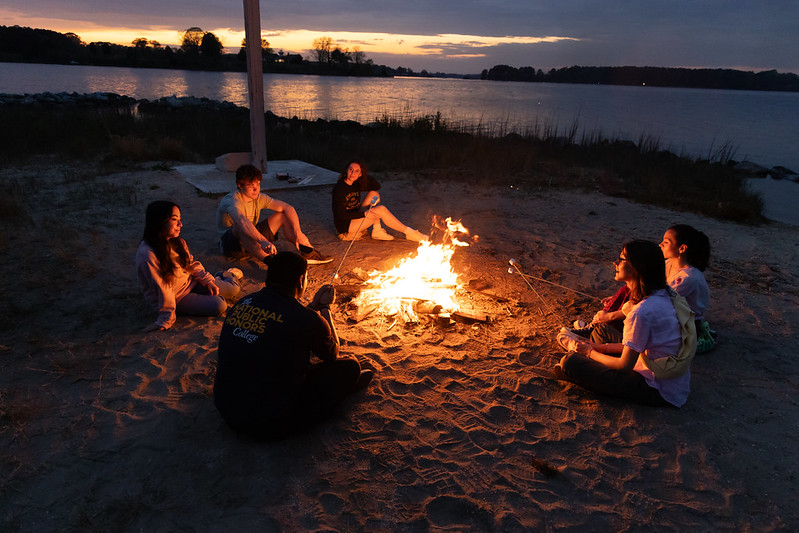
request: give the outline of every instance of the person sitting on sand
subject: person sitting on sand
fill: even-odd
[[[626,284],[620,287],[615,294],[602,300],[603,309],[596,313],[588,325],[581,320],[574,321],[573,333],[597,343],[604,343],[621,342],[624,316],[623,306],[629,301],[630,291]]]
[[[594,344],[561,329],[557,340],[569,351],[555,367],[556,374],[589,390],[649,405],[671,405],[679,407],[686,403],[690,388],[690,364],[696,352],[696,333],[693,313],[685,300],[666,285],[664,258],[658,245],[650,241],[634,240],[625,245],[618,260],[614,262],[617,280],[625,282],[630,290],[631,307],[625,317],[622,342],[618,344]]]
[[[217,370],[214,386],[214,403],[228,425],[235,430],[256,438],[270,438],[281,437],[303,429],[329,415],[347,395],[365,388],[373,377],[373,370],[362,370],[358,361],[352,358],[339,358],[339,341],[330,310],[336,294],[331,284],[319,288],[308,308],[299,302],[307,287],[307,261],[300,256],[289,252],[280,252],[269,262],[264,289],[241,299],[228,313],[219,337]],[[311,354],[321,359],[320,363],[311,363]]]
[[[370,176],[366,167],[359,162],[350,162],[342,173],[332,192],[332,205],[335,227],[341,240],[349,241],[361,238],[368,228],[372,226],[371,237],[377,240],[393,240],[394,236],[390,234],[381,226],[382,221],[390,228],[403,233],[406,239],[417,242],[427,239],[426,235],[403,224],[383,205],[377,205],[381,199],[378,191],[381,186],[377,180]],[[367,193],[362,200],[361,196],[363,192]]]
[[[697,342],[697,353],[705,353],[715,347],[715,336],[704,317],[710,301],[709,290],[703,274],[708,264],[710,255],[710,245],[708,237],[702,232],[688,225],[678,224],[668,229],[664,235],[660,247],[666,262],[666,277],[668,285],[686,299],[696,316]],[[595,344],[621,343],[623,323],[629,290],[625,285],[612,297],[603,300],[604,308],[595,314],[590,325],[580,325],[577,320],[573,332],[578,335],[589,338]]]
[[[311,264],[322,264],[332,261],[332,257],[326,256],[315,250],[301,229],[299,219],[295,209],[287,203],[273,198],[261,192],[262,173],[257,167],[247,164],[237,168],[236,179],[237,190],[231,192],[222,198],[217,209],[217,227],[220,238],[220,249],[224,256],[232,258],[242,257],[248,254],[258,260],[268,262],[267,258],[277,252],[275,245],[279,230],[283,229],[286,240]],[[261,210],[272,210],[272,214],[261,221]]]
[[[239,281],[243,276],[240,269],[230,269],[215,277],[205,271],[202,264],[194,259],[184,239],[179,236],[182,228],[181,213],[178,205],[169,201],[154,201],[147,206],[145,226],[143,237],[135,256],[138,280],[143,290],[145,299],[159,312],[155,322],[146,327],[144,331],[165,330],[172,326],[176,319],[176,313],[199,316],[217,316],[227,309],[226,298],[233,299],[240,291]]]
[[[666,278],[670,287],[685,298],[695,315],[698,340],[697,347],[697,353],[704,353],[711,350],[715,347],[715,338],[705,318],[705,314],[710,304],[710,292],[703,273],[708,266],[710,255],[710,243],[707,235],[691,226],[683,224],[678,224],[669,228],[664,234],[660,247],[666,262]]]

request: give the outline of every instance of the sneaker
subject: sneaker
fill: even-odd
[[[428,239],[428,236],[412,228],[408,228],[405,233],[405,236],[407,240],[418,242]]]
[[[237,268],[233,267],[235,268],[230,268],[225,271],[225,273],[230,275],[232,277],[237,280],[239,280],[243,279],[244,275],[241,269]]]
[[[579,330],[584,329],[586,328],[588,324],[583,320],[581,319],[577,319],[579,320],[575,320],[573,324],[573,328]]]
[[[324,264],[333,261],[333,257],[324,255],[319,252],[319,251],[314,249],[310,252],[301,254],[307,261],[309,265]]]
[[[556,338],[557,342],[568,352],[576,352],[578,345],[586,343],[586,339],[580,337],[570,330],[562,327]]]
[[[354,391],[364,390],[369,384],[373,378],[375,372],[370,369],[366,369],[361,371],[359,376],[356,381],[353,387]]]
[[[372,239],[384,241],[389,241],[394,240],[394,237],[388,233],[386,231],[382,226],[377,226],[372,229],[371,236]]]
[[[342,241],[347,241],[360,240],[365,234],[365,230],[356,234],[346,233],[342,233],[338,234],[338,238]]]

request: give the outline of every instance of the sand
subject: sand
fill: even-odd
[[[435,182],[435,175],[382,174],[384,203],[408,224],[426,231],[434,214],[458,218],[481,238],[476,245],[457,251],[453,261],[464,283],[482,288],[459,293],[463,308],[488,313],[491,322],[442,326],[425,317],[418,324],[402,324],[376,314],[354,324],[344,290],[334,310],[344,352],[378,374],[368,390],[350,398],[333,418],[307,433],[276,442],[256,443],[238,437],[224,425],[212,403],[216,340],[224,318],[179,317],[172,330],[144,334],[141,330],[155,318],[137,288],[133,258],[142,231],[145,205],[155,199],[174,199],[183,206],[184,233],[194,254],[213,272],[232,266],[217,254],[213,220],[218,199],[201,195],[175,171],[146,170],[97,177],[91,169],[54,165],[3,171],[3,185],[21,212],[3,214],[2,373],[0,377],[0,531],[526,531],[570,529],[584,531],[790,531],[799,528],[798,475],[799,455],[799,360],[796,353],[799,301],[799,228],[781,223],[752,227],[637,204],[599,194],[470,186]],[[655,409],[601,397],[550,377],[550,368],[564,353],[553,339],[559,327],[598,308],[592,299],[542,282],[533,284],[548,306],[507,265],[514,257],[527,273],[601,297],[614,292],[611,262],[628,238],[659,239],[667,226],[685,222],[706,231],[713,244],[713,261],[707,273],[713,299],[708,318],[720,335],[717,349],[694,360],[691,397],[682,409]],[[329,188],[281,192],[279,198],[295,206],[311,241],[337,261],[311,270],[311,291],[329,280],[348,244],[337,240],[331,221]],[[376,242],[368,238],[355,243],[342,268],[344,276],[355,268],[386,268],[415,249],[408,241]],[[244,263],[246,293],[260,289],[263,272],[253,263]]]

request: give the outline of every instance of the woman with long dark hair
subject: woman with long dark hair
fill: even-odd
[[[226,298],[234,298],[240,290],[239,280],[243,275],[239,269],[230,269],[215,277],[205,271],[203,265],[192,256],[185,241],[179,236],[182,226],[181,213],[178,205],[169,201],[155,201],[147,205],[145,227],[142,240],[137,250],[135,258],[138,279],[146,300],[159,312],[155,322],[148,326],[144,331],[165,330],[172,326],[175,321],[177,313],[198,316],[217,316],[227,309]]]
[[[630,290],[630,300],[625,313],[622,343],[606,344],[591,343],[562,330],[558,337],[559,342],[571,352],[564,356],[555,368],[565,379],[593,391],[650,405],[665,405],[682,406],[687,399],[690,388],[690,363],[696,351],[696,335],[693,313],[683,298],[670,289],[666,281],[663,255],[657,244],[643,240],[634,240],[626,244],[615,262],[615,280],[624,282]]]
[[[708,323],[705,319],[705,314],[710,305],[710,291],[703,273],[708,266],[710,255],[710,243],[706,234],[686,224],[678,224],[669,228],[664,234],[660,247],[666,262],[666,278],[669,285],[679,294],[684,297],[695,314],[696,325],[698,338],[697,353],[702,353],[712,350],[715,346],[715,337]]]
[[[403,233],[406,239],[417,242],[428,239],[427,235],[407,226],[396,218],[385,205],[378,205],[381,199],[378,191],[381,187],[380,183],[370,175],[365,165],[356,161],[349,163],[340,176],[332,191],[332,207],[334,218],[334,224],[341,240],[350,241],[360,239],[371,226],[371,239],[388,241],[395,238],[382,227],[381,222],[386,224],[389,228]],[[366,193],[365,198],[361,197],[361,193]]]

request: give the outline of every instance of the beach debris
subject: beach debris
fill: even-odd
[[[532,465],[535,469],[543,474],[547,477],[551,478],[557,476],[560,472],[559,470],[545,461],[536,457],[531,457],[531,461]]]

